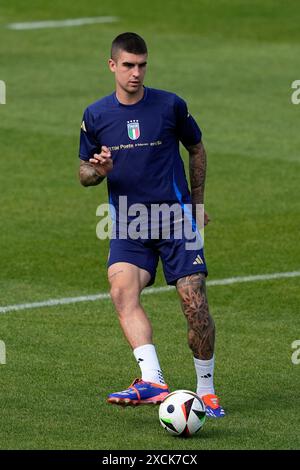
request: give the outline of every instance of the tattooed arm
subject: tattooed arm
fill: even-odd
[[[205,150],[202,141],[195,145],[187,147],[189,154],[189,168],[190,178],[191,192],[193,211],[193,215],[195,219],[197,219],[196,206],[198,204],[204,204],[204,194],[206,173],[206,169],[207,159]],[[204,212],[204,226],[210,221],[208,215]],[[199,226],[202,227],[201,221],[197,220]]]
[[[81,160],[80,163],[79,175],[80,183],[84,186],[92,186],[97,185],[102,182],[105,178],[105,177],[100,176],[96,171],[93,164],[90,163],[86,161]]]
[[[202,142],[198,143],[198,144],[188,147],[189,155],[189,168],[191,189],[192,201],[193,205],[198,204],[204,204],[204,194],[206,171],[206,153]]]
[[[89,159],[89,161],[80,161],[80,165],[79,176],[80,181],[83,186],[92,186],[97,185],[103,181],[107,175],[113,168],[113,163],[110,150],[106,146],[102,146],[100,154],[94,154],[92,158]]]

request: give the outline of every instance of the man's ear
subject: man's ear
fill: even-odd
[[[108,62],[109,67],[111,71],[111,72],[115,72],[116,67],[116,63],[113,59],[109,59]]]

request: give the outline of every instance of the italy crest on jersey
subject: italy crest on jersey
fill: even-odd
[[[140,136],[140,129],[138,120],[133,120],[131,121],[127,121],[127,127],[128,135],[131,140],[137,140]]]

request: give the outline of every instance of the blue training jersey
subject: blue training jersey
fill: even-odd
[[[171,204],[175,203],[186,204],[192,203],[183,163],[179,150],[180,141],[184,146],[195,145],[201,141],[201,131],[193,118],[189,113],[185,101],[173,93],[155,89],[144,87],[144,96],[140,101],[132,105],[124,105],[118,101],[115,93],[105,97],[91,105],[85,110],[81,129],[79,158],[87,161],[96,153],[100,153],[102,144],[110,149],[113,161],[113,170],[107,175],[107,183],[110,203],[114,205],[117,216],[118,210],[119,196],[127,196],[128,205],[139,203],[147,205],[164,203]]]

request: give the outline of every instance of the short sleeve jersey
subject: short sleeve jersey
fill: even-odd
[[[118,215],[118,206],[119,196],[127,196],[128,206],[135,203],[142,203],[146,205],[167,203],[172,204],[178,202],[185,205],[191,201],[183,163],[179,150],[180,141],[185,146],[195,145],[201,141],[201,131],[193,118],[189,113],[185,101],[173,93],[145,87],[143,99],[132,105],[124,105],[118,101],[115,93],[105,97],[91,105],[85,110],[81,127],[80,147],[79,158],[88,161],[95,153],[99,153],[102,145],[110,149],[113,161],[113,170],[107,175],[107,181],[109,200],[114,206]]]

